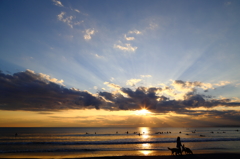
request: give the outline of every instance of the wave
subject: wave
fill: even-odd
[[[0,153],[12,153],[29,152],[85,152],[102,151],[134,151],[132,150],[136,151],[140,150],[139,151],[147,150],[150,151],[152,150],[163,151],[168,149],[164,148],[166,149],[157,148],[159,149],[142,149],[126,148],[128,149],[120,148],[109,148],[105,149],[103,148],[87,149],[76,149],[67,148],[63,149],[46,149],[30,150],[31,149],[23,150],[0,150]]]
[[[33,142],[35,141],[27,142],[0,142],[0,145],[105,145],[105,144],[109,145],[128,144],[133,144],[156,143],[175,143],[176,141],[175,139],[169,138],[155,138],[153,139],[144,140],[134,139],[120,139],[116,140],[100,141],[73,141],[55,142]],[[222,141],[240,141],[240,138],[186,138],[181,140],[183,141],[181,142],[205,142]]]
[[[91,148],[93,149],[89,148],[80,149],[74,148],[55,148],[57,149],[51,148],[43,148],[41,149],[35,149],[15,150],[0,150],[0,153],[16,153],[33,152],[86,152],[103,151],[166,151],[169,149],[165,148],[152,148],[148,149],[134,148]],[[208,150],[224,150],[228,148],[221,148],[213,147],[211,148],[203,148],[201,149]],[[191,149],[194,150],[198,150],[196,149]]]

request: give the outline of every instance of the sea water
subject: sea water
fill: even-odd
[[[176,147],[176,140],[178,136],[181,138],[181,143],[190,148],[193,152],[198,150],[233,151],[238,152],[240,149],[240,128],[234,127],[200,128],[151,128],[147,127],[119,128],[88,127],[84,128],[67,128],[0,128],[0,155],[11,154],[19,155],[20,154],[47,153],[68,153],[77,154],[77,157],[87,157],[109,155],[130,155],[153,155],[168,151],[166,147]]]

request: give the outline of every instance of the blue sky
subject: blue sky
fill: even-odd
[[[233,102],[239,102],[240,74],[238,68],[240,68],[240,35],[240,22],[239,18],[240,12],[240,2],[236,0],[214,0],[210,1],[204,0],[199,1],[193,0],[170,0],[166,1],[160,0],[113,0],[85,0],[81,1],[69,0],[47,0],[43,1],[33,0],[17,1],[9,0],[0,2],[0,29],[0,69],[5,80],[11,76],[25,74],[42,81],[55,83],[69,90],[77,89],[81,92],[87,92],[94,97],[108,98],[99,92],[106,92],[113,95],[117,98],[117,94],[121,94],[127,99],[134,99],[129,93],[130,90],[137,94],[138,87],[151,88],[156,88],[154,100],[159,101],[162,96],[172,100],[183,100],[199,96],[205,100],[228,100],[228,105],[225,101],[221,104],[214,105],[214,107],[222,106],[239,114],[238,106],[231,107]],[[109,98],[106,105],[99,108],[107,109],[109,103],[114,104],[114,101]],[[13,107],[6,110],[28,110],[24,107],[18,109]],[[205,104],[194,105],[194,109],[209,105]],[[5,97],[3,92],[8,90],[4,84],[1,98]],[[0,99],[2,105],[11,103]],[[128,110],[135,110],[141,107],[134,106]],[[158,108],[154,107],[153,112],[159,113]],[[222,109],[215,108],[222,113]],[[184,103],[182,107],[188,107]],[[9,100],[14,98],[10,95]],[[36,99],[41,98],[38,94]],[[233,118],[236,122],[240,120]]]

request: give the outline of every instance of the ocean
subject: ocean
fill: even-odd
[[[167,148],[170,147],[176,147],[176,140],[178,136],[181,138],[181,143],[190,148],[194,153],[203,150],[203,151],[236,152],[240,151],[240,127],[225,127],[203,128],[159,128],[141,127],[125,128],[93,127],[77,127],[71,128],[67,127],[63,128],[51,128],[0,128],[0,157],[10,157],[25,156],[32,157],[41,156],[42,158],[52,156],[60,155],[60,157],[89,157],[135,155],[153,155],[166,154],[171,155]]]

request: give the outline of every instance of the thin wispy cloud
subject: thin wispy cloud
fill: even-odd
[[[95,57],[100,59],[103,58],[105,57],[103,56],[101,56],[97,54],[95,54]]]
[[[126,85],[134,86],[139,82],[143,80],[139,79],[129,79],[131,80],[127,80]]]
[[[111,77],[110,80],[112,82],[116,79],[113,77]]]
[[[78,12],[79,13],[81,12],[77,9],[74,9],[74,11]]]
[[[113,83],[107,82],[105,82],[103,83],[109,87],[117,89],[118,89],[122,88],[118,85]]]
[[[74,25],[81,25],[84,21],[82,19],[81,21],[77,21],[72,24]]]
[[[96,31],[93,29],[88,29],[84,31],[85,35],[84,33],[84,39],[87,40],[87,41],[92,39],[92,34],[93,36]]]
[[[114,44],[114,48],[116,48],[125,52],[135,52],[136,51],[138,47],[135,47],[128,43],[124,44],[121,44],[117,45],[119,44]]]
[[[127,37],[126,33],[124,36],[124,38],[128,41],[136,39],[133,37]]]
[[[143,78],[149,78],[153,76],[150,75],[139,75]]]
[[[232,2],[230,1],[226,2],[225,1],[224,5],[228,6],[232,4]]]
[[[64,7],[61,2],[62,1],[57,0],[53,0],[54,4],[57,6]]]
[[[141,34],[143,33],[138,30],[133,30],[128,32],[130,34]]]
[[[70,28],[73,28],[75,26],[80,25],[85,21],[80,19],[81,18],[77,18],[77,15],[72,12],[65,11],[61,11],[61,13],[57,15],[58,20],[63,22],[67,24]],[[72,11],[74,11],[78,13],[82,13],[77,9],[76,9],[68,8],[68,7],[65,9],[68,9]],[[59,5],[62,3],[59,1],[53,1],[57,4]],[[85,15],[87,14],[83,14],[81,15]],[[69,15],[70,14],[72,15]]]
[[[70,16],[66,16],[66,13],[65,12],[61,12],[58,16],[58,20],[63,22],[67,24],[69,27],[73,28],[73,21],[72,20],[76,17]]]
[[[150,23],[148,29],[154,30],[154,29],[158,28],[158,24],[154,23]]]
[[[230,84],[230,82],[228,81],[220,81],[219,83],[215,83],[214,85],[219,86],[224,86],[228,84]]]

